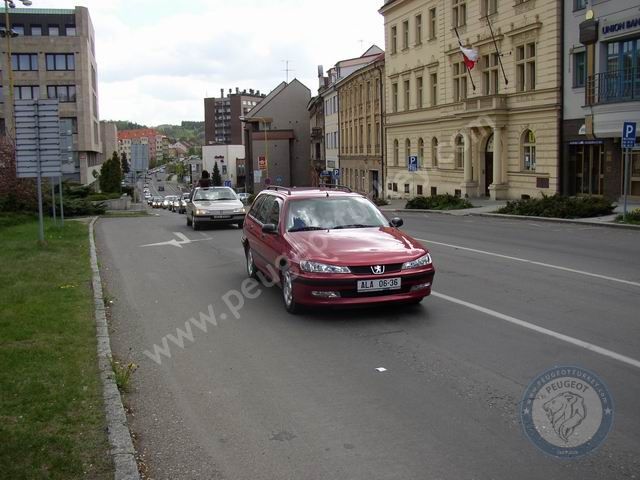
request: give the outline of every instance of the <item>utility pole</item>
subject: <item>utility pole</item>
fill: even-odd
[[[287,60],[283,60],[283,61],[285,64],[285,69],[282,70],[286,73],[286,81],[288,84],[289,80],[289,72],[292,72],[296,70],[294,70],[289,68],[289,61]]]

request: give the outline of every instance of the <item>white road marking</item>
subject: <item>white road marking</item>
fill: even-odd
[[[604,275],[594,273],[570,268],[531,260],[486,251],[472,248],[455,245],[424,239],[418,238],[418,240],[433,244],[472,252],[520,262],[568,272],[620,283],[638,287],[640,287],[640,283],[632,281]]]
[[[516,325],[520,326],[574,345],[599,354],[635,367],[640,369],[640,361],[617,353],[612,351],[567,335],[533,324],[499,312],[450,296],[432,291],[431,295],[442,299],[474,310]]]
[[[387,371],[387,369],[383,367],[378,367],[374,370],[377,370],[379,372],[383,372]]]
[[[212,237],[207,237],[199,239],[190,239],[185,235],[181,232],[173,232],[180,240],[173,239],[168,241],[142,245],[139,247],[144,247],[163,246],[167,245],[174,246],[179,248],[183,248],[183,245],[203,241],[212,240]]]

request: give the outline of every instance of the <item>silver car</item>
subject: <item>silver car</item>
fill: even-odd
[[[195,231],[204,223],[236,224],[241,228],[244,222],[246,211],[244,205],[238,198],[236,193],[230,187],[197,187],[192,193],[191,199],[187,204],[186,211],[187,225],[192,226]]]

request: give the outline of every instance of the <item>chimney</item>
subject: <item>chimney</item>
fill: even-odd
[[[260,90],[257,90],[256,93],[257,96],[260,96]]]
[[[254,93],[254,89],[250,89],[249,91],[252,96]]]
[[[235,89],[235,93],[238,94],[239,94],[239,89],[237,86]]]
[[[224,90],[222,87],[220,90],[221,96],[221,98],[224,98]]]
[[[229,89],[229,95],[231,95],[233,90],[230,88]]]

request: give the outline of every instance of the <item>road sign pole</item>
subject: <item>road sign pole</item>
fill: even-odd
[[[57,223],[56,214],[56,207],[55,186],[55,182],[53,177],[50,177],[51,190],[52,204],[52,209],[53,221],[55,225]]]
[[[44,241],[43,207],[42,192],[42,177],[41,166],[40,149],[39,134],[40,136],[39,127],[39,114],[38,103],[35,101],[35,129],[36,133],[35,138],[35,148],[37,171],[37,189],[38,203],[39,225],[39,240],[42,244]]]
[[[62,176],[59,177],[59,185],[60,205],[60,211],[61,225],[64,226],[64,217],[63,196],[63,191]]]
[[[628,204],[627,206],[628,195],[629,173],[629,156],[630,149],[623,148],[624,167],[623,178],[624,185],[623,188],[623,222],[626,222],[627,218],[627,212]]]

